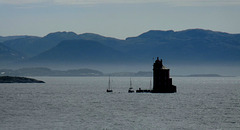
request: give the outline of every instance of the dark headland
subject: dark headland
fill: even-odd
[[[42,81],[30,78],[22,77],[8,76],[0,76],[0,83],[44,83],[46,82]]]

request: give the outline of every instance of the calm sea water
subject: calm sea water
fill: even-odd
[[[112,77],[111,82],[114,93],[106,93],[108,82],[108,77],[34,77],[47,82],[44,84],[0,84],[0,129],[6,130],[47,129],[51,130],[55,129],[115,129],[170,129],[168,130],[177,129],[233,129],[240,130],[240,77],[208,78],[197,78],[173,77],[173,84],[177,86],[178,92],[173,94],[156,94],[146,93],[142,94],[136,93],[127,93],[129,86],[129,78],[125,77]],[[132,77],[132,80],[134,89],[142,88],[149,89],[150,77]]]

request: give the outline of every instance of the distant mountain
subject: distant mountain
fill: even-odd
[[[73,69],[64,71],[60,70],[52,70],[48,68],[43,68],[37,67],[39,68],[23,68],[14,70],[10,69],[0,69],[0,77],[3,76],[102,76],[103,74],[103,73],[97,70],[89,69]]]
[[[42,37],[30,37],[30,36],[18,39],[10,40],[3,42],[4,45],[17,51],[22,53],[23,54],[28,57],[32,57],[37,55],[41,53],[50,49],[55,46],[60,42],[64,40],[78,39],[78,35],[72,32],[58,32],[54,33],[51,33],[41,38]]]
[[[55,63],[74,64],[78,63],[82,64],[91,63],[115,63],[128,60],[126,56],[122,53],[110,47],[104,45],[98,42],[89,40],[67,40],[60,42],[58,45],[47,51],[42,53],[39,55],[32,58],[27,62],[32,63],[43,63],[50,64]]]
[[[154,56],[159,56],[165,59],[169,59],[170,61],[183,62],[215,62],[227,61],[231,62],[240,61],[240,34],[231,34],[219,32],[209,31],[211,30],[193,29],[189,30],[181,31],[177,32],[171,31],[160,31],[156,30],[156,31],[152,30],[148,32],[142,34],[137,37],[126,38],[126,42],[130,45],[128,45],[128,52],[134,55],[137,55],[141,57],[150,58]]]
[[[0,36],[0,42],[9,41],[7,40],[12,40],[22,38],[28,37],[26,36],[5,36],[7,37]]]
[[[229,63],[227,64],[235,63],[240,64],[240,34],[232,34],[200,29],[189,29],[182,31],[171,31],[151,30],[135,37],[130,37],[125,40],[121,40],[114,38],[101,36],[101,35],[90,33],[78,34],[71,32],[59,32],[51,33],[43,37],[29,37],[31,36],[5,41],[2,43],[10,49],[15,50],[29,59],[24,62],[27,63],[39,63],[46,64],[44,63],[59,64],[69,64],[73,63],[80,64],[98,64],[105,63],[109,64],[111,63],[120,64],[133,63],[142,65],[143,64],[152,64],[152,58],[157,56],[168,61],[168,63],[191,64],[222,64]],[[6,59],[4,55],[1,59],[3,61]],[[0,53],[4,53],[1,50]]]
[[[25,57],[30,57],[34,55],[32,54],[36,54],[38,52],[37,47],[39,45],[35,44],[36,41],[40,39],[40,37],[33,37],[29,36],[27,37],[16,39],[10,40],[3,42],[4,45],[17,51],[22,53]]]
[[[194,74],[190,75],[185,76],[187,77],[224,77],[224,76],[217,74]]]
[[[77,35],[76,33],[72,32],[53,32],[55,33],[51,33],[43,37],[25,36],[16,36],[8,37],[8,41],[4,36],[5,40],[2,40],[4,45],[17,51],[20,52],[25,55],[25,56],[30,58],[50,49],[55,46],[62,41],[67,40],[75,40],[79,39],[96,41],[103,44],[104,45],[111,47],[117,50],[121,49],[121,43],[124,43],[124,40],[115,39],[115,38],[106,37],[96,34],[90,33],[86,33]],[[1,41],[1,36],[0,39]]]
[[[79,37],[81,39],[87,40],[96,41],[104,45],[112,48],[116,50],[118,50],[124,52],[125,42],[125,40],[115,39],[117,38],[105,37],[97,34],[91,33],[83,33],[85,34],[80,34]]]
[[[0,61],[1,59],[0,65],[6,65],[12,62],[17,61],[23,60],[25,57],[18,52],[11,49],[7,47],[0,43]]]

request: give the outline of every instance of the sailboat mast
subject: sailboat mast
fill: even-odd
[[[132,82],[130,77],[130,88],[132,88]]]
[[[152,88],[152,82],[150,78],[150,91]]]
[[[108,88],[109,90],[110,88],[110,75],[109,77]]]

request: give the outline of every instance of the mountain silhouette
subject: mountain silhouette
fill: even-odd
[[[59,32],[51,33],[43,37],[38,37],[30,36],[4,41],[2,44],[10,49],[14,50],[28,59],[23,62],[28,63],[49,63],[53,64],[72,63],[80,64],[115,63],[124,64],[129,62],[139,64],[151,64],[153,57],[158,56],[166,60],[170,63],[195,64],[204,63],[215,64],[230,63],[228,64],[235,63],[240,64],[240,34],[232,34],[200,29],[187,29],[189,30],[177,31],[171,31],[151,30],[135,37],[130,37],[122,40],[91,33],[77,34],[73,32]],[[3,55],[0,60],[4,61],[7,59]],[[1,49],[0,53],[4,53]]]
[[[17,51],[22,53],[26,56],[30,58],[50,49],[55,46],[60,42],[64,40],[78,39],[78,35],[72,32],[57,32],[55,33],[51,33],[43,37],[36,37],[28,36],[28,37],[11,40],[10,40],[3,42],[4,45]]]
[[[4,42],[5,41],[17,39],[21,38],[25,38],[29,36],[5,36],[7,37],[0,36],[0,42]]]
[[[0,43],[0,58],[1,60],[0,65],[7,64],[8,64],[15,61],[20,61],[26,58],[20,53],[7,47]]]
[[[28,62],[37,63],[37,62],[49,64],[54,63],[63,63],[68,64],[85,63],[83,64],[90,63],[114,63],[122,61],[127,61],[127,57],[122,53],[98,42],[89,40],[85,40],[79,39],[81,40],[66,40],[61,42],[56,46],[47,51],[44,52],[30,59]]]
[[[131,54],[135,54],[147,58],[158,55],[162,57],[173,61],[180,62],[184,62],[188,61],[193,62],[201,62],[205,61],[207,62],[211,62],[232,61],[230,62],[240,61],[240,34],[231,34],[219,32],[209,31],[211,30],[193,29],[189,30],[181,31],[177,32],[171,31],[163,31],[153,30],[142,34],[137,37],[126,38],[126,40],[131,46],[128,52],[135,52]]]

